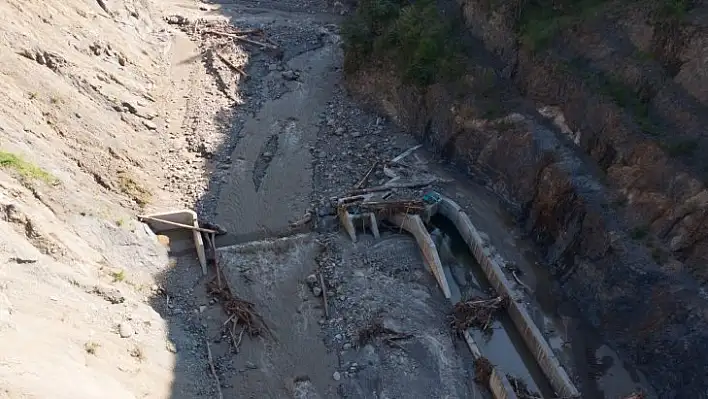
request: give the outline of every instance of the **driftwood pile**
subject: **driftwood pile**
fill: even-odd
[[[276,43],[269,38],[263,29],[239,29],[226,21],[218,20],[206,20],[202,19],[192,20],[179,15],[173,15],[166,18],[167,22],[177,26],[195,40],[200,41],[200,47],[204,49],[202,55],[212,62],[217,59],[224,63],[231,70],[244,78],[249,77],[243,68],[247,60],[246,56],[241,52],[236,51],[235,43],[241,44],[264,51],[278,58],[282,57],[282,51]]]
[[[358,342],[359,346],[363,346],[373,341],[378,338],[382,340],[382,342],[392,347],[400,348],[398,341],[405,340],[413,337],[412,335],[399,332],[384,326],[382,320],[375,320],[366,327],[359,331]]]
[[[503,296],[499,296],[491,299],[486,299],[479,297],[475,297],[468,301],[462,301],[457,303],[453,309],[451,325],[454,331],[461,333],[471,328],[478,328],[484,331],[488,331],[491,327],[491,323],[496,313],[503,309],[507,306],[509,299]]]

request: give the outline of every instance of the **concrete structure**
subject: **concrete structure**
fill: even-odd
[[[200,228],[197,215],[194,211],[188,210],[175,211],[145,215],[142,217],[144,222],[149,225],[152,230],[157,233],[167,232],[167,231],[180,229],[182,228],[173,224],[160,222],[159,220],[190,226],[196,228],[192,230],[195,248],[204,275],[207,275],[207,264],[203,238],[198,230]]]
[[[560,397],[580,397],[579,392],[558,360],[552,350],[524,307],[512,299],[507,308],[509,316],[553,388]],[[448,198],[442,197],[437,206],[437,212],[451,220],[468,246],[471,252],[483,270],[486,276],[498,294],[514,298],[514,292],[511,284],[498,264],[491,258],[489,250],[466,214],[456,203]]]

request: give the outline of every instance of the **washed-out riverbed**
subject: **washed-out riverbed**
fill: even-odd
[[[463,340],[451,333],[448,317],[455,300],[486,291],[488,282],[453,230],[439,224],[451,241],[447,267],[448,281],[453,283],[453,302],[446,300],[425,266],[414,239],[398,231],[387,231],[377,240],[365,233],[354,244],[339,230],[335,216],[323,210],[330,197],[340,195],[358,181],[375,160],[389,160],[418,142],[381,116],[361,108],[342,88],[340,40],[330,18],[278,9],[281,5],[263,2],[258,9],[234,5],[224,9],[239,28],[260,27],[276,38],[284,51],[279,59],[258,51],[249,53],[248,79],[240,90],[246,102],[227,118],[228,139],[214,156],[217,170],[200,205],[202,214],[226,228],[230,234],[217,240],[222,265],[235,294],[255,304],[280,340],[244,338],[243,351],[235,354],[218,309],[209,298],[201,294],[194,299],[178,296],[174,306],[199,309],[201,320],[192,328],[204,330],[210,341],[225,394],[248,396],[269,385],[265,398],[293,394],[303,385],[311,386],[322,397],[421,397],[475,398],[484,396],[485,389],[475,385],[473,360]],[[635,371],[625,368],[614,353],[584,327],[577,307],[560,300],[548,275],[495,197],[484,188],[422,150],[415,153],[416,161],[450,182],[433,188],[459,203],[505,261],[513,262],[532,291],[529,296],[519,287],[536,322],[586,398],[619,398],[644,382]],[[492,335],[471,331],[485,356],[506,373],[518,378],[545,397],[552,397],[551,388],[508,319],[502,317],[493,326]],[[246,254],[230,245],[265,239],[288,231],[288,222],[299,218],[310,208],[317,213],[317,228],[292,247],[275,250],[271,247]],[[393,340],[387,334],[361,339],[380,325],[406,339]],[[185,279],[176,291],[198,291],[199,279]],[[307,362],[296,361],[304,353],[317,358]],[[386,176],[374,175],[370,184],[378,184]],[[321,273],[324,285],[310,277]],[[316,241],[326,243],[323,256]],[[327,297],[327,312],[322,298]]]

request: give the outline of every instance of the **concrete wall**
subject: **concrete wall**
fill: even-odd
[[[457,204],[448,198],[443,197],[438,207],[438,212],[452,221],[467,244],[475,258],[482,268],[486,276],[498,294],[507,296],[512,299],[507,308],[508,313],[515,326],[520,333],[524,341],[557,394],[562,397],[579,397],[579,392],[555,356],[552,350],[526,310],[513,299],[515,295],[511,285],[498,264],[491,258],[489,250],[469,218]]]

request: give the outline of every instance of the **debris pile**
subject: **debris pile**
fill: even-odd
[[[252,337],[271,335],[270,331],[262,317],[255,311],[253,303],[238,298],[234,296],[226,285],[220,286],[218,279],[216,277],[207,285],[208,293],[220,302],[224,311],[229,317],[224,325],[231,323],[230,332],[233,342],[235,350],[238,350],[244,333]],[[241,330],[237,338],[236,330],[237,326],[241,326]]]
[[[236,43],[256,48],[266,52],[277,58],[282,58],[282,51],[277,44],[268,37],[263,29],[240,29],[224,20],[212,20],[198,19],[193,21],[179,15],[173,15],[165,19],[170,24],[176,25],[193,39],[199,42],[203,50],[202,55],[209,64],[213,64],[217,59],[242,78],[247,78],[249,74],[243,69],[249,57],[242,51],[237,50]]]
[[[381,339],[383,343],[393,347],[400,348],[400,345],[396,342],[412,338],[412,335],[399,332],[385,326],[383,322],[379,319],[375,319],[366,327],[359,331],[358,343],[361,347],[372,342],[377,338]]]
[[[475,381],[479,384],[484,386],[488,386],[490,378],[493,372],[493,366],[489,360],[485,357],[479,357],[474,361]]]
[[[543,397],[538,393],[531,390],[524,381],[511,375],[507,374],[507,378],[513,389],[519,399],[543,399]]]
[[[499,296],[491,299],[486,299],[479,297],[475,297],[468,301],[459,302],[454,306],[451,325],[454,331],[461,333],[472,327],[481,329],[483,331],[488,331],[491,327],[491,322],[495,314],[506,307],[508,303],[508,298],[503,296]]]
[[[418,145],[407,150],[390,161],[385,162],[377,161],[372,165],[361,179],[346,193],[339,197],[331,198],[332,205],[336,208],[340,221],[352,240],[356,242],[356,227],[359,226],[363,229],[369,228],[375,237],[379,238],[378,222],[397,215],[421,215],[425,213],[427,203],[423,200],[410,199],[411,190],[426,187],[440,180],[426,171],[423,167],[405,164],[402,160],[421,147]],[[385,184],[367,187],[371,176],[376,172],[381,172],[389,179]]]

